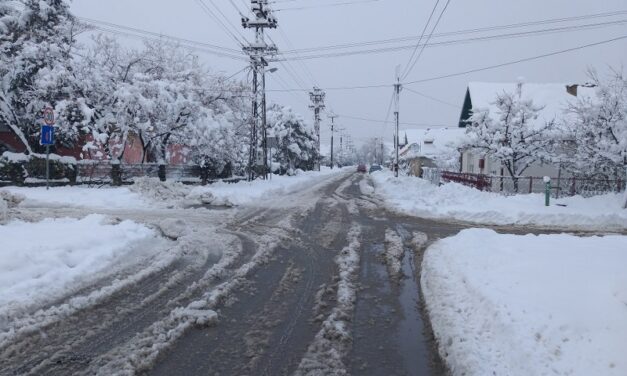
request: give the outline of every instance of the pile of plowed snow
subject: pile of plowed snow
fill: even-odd
[[[162,242],[155,231],[143,225],[130,221],[125,221],[113,223],[104,216],[94,214],[81,219],[66,218],[54,219],[45,219],[39,222],[32,223],[15,220],[0,226],[0,329],[4,320],[22,306],[38,306],[91,282],[100,275],[108,275],[120,269],[151,256],[157,248],[157,243]]]
[[[178,182],[167,181],[163,182],[156,178],[136,178],[134,183],[130,188],[130,190],[141,195],[146,200],[153,202],[158,206],[165,206],[169,208],[173,208],[177,207],[181,208],[206,205],[219,206],[231,206],[230,202],[226,199],[217,199],[210,191],[204,190],[198,190]]]
[[[25,198],[24,196],[17,194],[13,194],[7,191],[0,191],[0,224],[8,220],[8,210],[15,207],[21,203]]]

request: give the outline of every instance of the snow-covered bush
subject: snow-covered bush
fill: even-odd
[[[6,152],[0,158],[0,180],[9,181],[16,185],[22,185],[31,179],[40,180],[45,179],[46,175],[46,159],[45,155],[35,154],[30,155]],[[50,178],[56,180],[65,180],[69,183],[75,183],[77,176],[76,159],[67,157],[61,157],[55,154],[51,154],[49,163],[50,173]]]

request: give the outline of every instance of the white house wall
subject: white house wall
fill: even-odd
[[[483,173],[489,175],[501,176],[501,166],[499,162],[489,158],[485,158],[485,167],[482,173],[480,168],[479,161],[483,156],[471,151],[467,151],[463,153],[462,160],[462,173],[471,173],[476,174]],[[521,176],[530,176],[537,177],[550,176],[556,178],[559,174],[559,166],[551,164],[545,164],[538,162],[536,162],[529,167]],[[566,177],[564,170],[560,173],[562,177]],[[508,172],[504,171],[503,175],[508,176]]]

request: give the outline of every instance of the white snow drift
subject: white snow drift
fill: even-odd
[[[240,182],[236,184],[231,184],[222,182],[203,187],[197,187],[193,189],[190,195],[194,196],[198,196],[209,193],[219,202],[228,203],[235,205],[248,205],[256,203],[261,200],[281,197],[283,195],[305,189],[320,181],[321,178],[336,174],[344,170],[338,169],[332,170],[328,168],[323,168],[320,172],[314,171],[306,172],[300,171],[294,176],[286,176],[272,175],[271,180],[256,180],[252,182]]]
[[[123,265],[132,265],[137,257],[146,251],[139,245],[148,243],[153,245],[157,235],[154,231],[142,225],[129,221],[110,225],[102,215],[90,215],[82,219],[48,219],[35,223],[16,221],[0,226],[0,319],[13,310],[26,304],[31,305],[52,299],[81,286],[97,277],[104,272],[109,272]]]
[[[484,192],[458,184],[450,183],[438,187],[425,180],[414,177],[402,176],[397,179],[390,172],[382,171],[372,175],[376,188],[376,192],[384,198],[387,205],[392,209],[406,214],[435,219],[468,221],[474,223],[498,225],[526,225],[564,227],[592,230],[620,230],[627,229],[627,210],[622,209],[622,194],[609,194],[587,198],[576,196],[552,201],[552,206],[544,207],[544,196],[540,194],[530,194],[511,196],[503,196],[496,193]],[[557,203],[566,206],[557,206]]]
[[[421,282],[434,332],[438,340],[440,352],[454,375],[627,375],[627,273],[627,236],[614,236],[582,238],[570,235],[500,235],[491,230],[473,229],[463,231],[457,236],[439,241],[429,248],[424,258]]]

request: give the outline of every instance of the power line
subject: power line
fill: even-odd
[[[467,44],[476,42],[517,38],[546,34],[553,34],[574,31],[582,31],[588,29],[600,28],[627,24],[627,20],[617,20],[608,22],[553,28],[502,34],[451,40],[426,44],[426,47],[437,47],[461,44]],[[328,58],[341,57],[356,55],[373,54],[385,53],[399,51],[414,48],[414,44],[410,45],[380,48],[352,51],[339,52],[311,55],[303,55],[299,57],[287,57],[284,52],[281,55],[284,60],[304,60]]]
[[[415,47],[412,53],[408,62],[405,71],[408,68],[416,53],[420,46],[420,43],[422,40],[437,8],[441,0],[437,0],[433,7],[431,12],[426,23],[425,24]]]
[[[567,49],[557,51],[516,60],[494,65],[469,70],[465,71],[423,79],[406,82],[405,85],[420,83],[438,80],[453,77],[459,76],[482,71],[494,69],[506,66],[540,59],[583,49],[610,43],[625,39],[627,39],[627,35],[610,39],[584,45]]]
[[[415,59],[408,67],[404,73],[402,77],[403,79],[407,78],[413,69],[416,65],[423,53],[427,45],[431,39],[441,20],[449,5],[451,0],[447,0],[447,1],[431,31],[431,32],[427,38],[426,42],[423,44],[421,49],[419,53]]]
[[[79,16],[77,19],[95,28],[106,27],[106,28],[122,30],[128,32],[152,37],[168,39],[183,44],[189,44],[206,48],[213,49],[218,51],[231,53],[234,54],[241,54],[241,51],[236,49],[188,39],[150,31],[138,28],[113,23]]]
[[[238,39],[238,38],[224,23],[214,12],[211,8],[208,7],[206,3],[202,0],[196,0],[196,2],[206,14],[208,14],[212,19],[216,21],[225,33],[235,41],[239,45],[243,47],[244,43]]]
[[[448,106],[453,107],[457,109],[461,109],[461,106],[457,105],[451,103],[431,96],[404,86],[404,90],[406,90],[410,92],[423,97],[431,100]]]
[[[440,38],[450,36],[480,33],[490,31],[513,29],[525,27],[559,23],[611,17],[627,14],[627,10],[617,11],[562,18],[547,19],[536,21],[532,21],[479,28],[458,30],[449,32],[435,33],[432,38]],[[300,49],[296,50],[287,50],[281,51],[284,55],[340,49],[345,49],[364,46],[369,46],[383,44],[388,44],[419,40],[419,36],[409,36],[379,40],[341,44]],[[416,46],[412,44],[412,49]],[[573,27],[578,25],[570,25]]]
[[[627,35],[605,40],[597,42],[566,49],[543,54],[499,64],[478,68],[461,72],[454,73],[417,80],[402,83],[405,85],[438,80],[458,76],[464,75],[476,72],[494,69],[501,67],[544,58],[557,55],[601,45],[616,42],[627,38]],[[388,88],[393,87],[393,84],[381,84],[361,85],[334,87],[328,87],[322,88],[326,91],[341,90],[356,90],[382,88]],[[286,90],[274,90],[272,91],[295,92],[299,92],[303,90],[299,89],[291,88]]]
[[[361,4],[377,2],[381,0],[362,0],[360,1],[347,1],[339,3],[323,4],[308,6],[294,7],[278,9],[275,11],[287,11],[304,10],[322,8],[334,7],[350,5]]]
[[[241,33],[239,29],[232,24],[230,20],[223,12],[219,6],[215,4],[213,0],[207,0],[217,11],[223,18],[226,24],[226,25],[230,26],[232,30],[233,30],[241,37],[244,42],[248,43],[245,36]],[[242,15],[242,13],[236,8],[239,14]],[[231,4],[234,5],[232,1],[231,0]],[[204,0],[200,0],[201,2]]]
[[[349,119],[369,122],[378,123],[386,123],[387,121],[379,119],[375,119],[349,115],[343,114],[336,114],[340,117]],[[452,125],[438,124],[419,123],[411,122],[399,122],[400,125],[410,126],[427,127],[449,127]]]
[[[224,52],[216,51],[212,49],[200,47],[182,43],[181,42],[171,38],[164,35],[158,38],[135,34],[127,31],[124,31],[106,27],[102,26],[90,25],[95,29],[99,31],[115,35],[121,36],[125,36],[139,39],[147,41],[159,42],[165,39],[174,41],[174,42],[178,43],[183,47],[187,49],[203,53],[206,53],[214,55],[228,58],[238,60],[247,61],[244,57],[240,55],[236,55]]]

